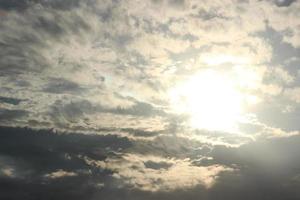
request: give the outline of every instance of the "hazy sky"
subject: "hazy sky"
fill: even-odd
[[[257,200],[292,200],[300,199],[300,87],[300,0],[212,0],[208,1],[192,0],[0,0],[0,199],[95,199],[118,200],[150,199]]]

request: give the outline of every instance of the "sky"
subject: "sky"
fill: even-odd
[[[0,0],[0,199],[28,199],[133,200],[138,199],[153,200],[196,200],[241,200],[300,200],[300,122],[300,0],[213,0],[209,1],[187,0]]]

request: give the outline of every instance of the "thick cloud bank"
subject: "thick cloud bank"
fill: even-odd
[[[176,146],[169,145],[165,147],[164,155],[154,155],[157,147],[136,142],[130,142],[126,137],[90,135],[55,133],[50,130],[35,131],[30,129],[12,128],[1,127],[0,164],[0,199],[29,199],[33,198],[50,199],[62,199],[66,198],[79,199],[97,199],[101,198],[112,199],[141,199],[194,199],[199,197],[210,200],[221,199],[298,199],[300,194],[298,189],[300,185],[299,171],[300,160],[297,155],[300,140],[299,136],[282,139],[272,139],[259,142],[254,142],[235,148],[222,145],[211,147],[206,144],[186,142]],[[175,140],[184,140],[173,136],[157,142],[157,145],[171,143]]]

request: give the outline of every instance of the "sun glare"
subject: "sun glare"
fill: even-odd
[[[171,103],[175,111],[179,113],[187,113],[190,117],[190,125],[195,128],[219,131],[228,131],[233,132],[237,130],[237,125],[242,113],[242,109],[243,95],[238,91],[236,83],[229,77],[223,74],[213,70],[207,70],[199,72],[184,83],[179,86],[174,88],[170,91]]]

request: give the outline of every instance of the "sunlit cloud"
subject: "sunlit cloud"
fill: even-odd
[[[202,185],[206,188],[212,187],[216,180],[219,173],[226,171],[233,171],[233,169],[218,165],[214,165],[206,167],[197,166],[193,166],[188,159],[182,160],[172,159],[168,159],[152,156],[147,156],[147,157],[140,155],[128,154],[123,156],[122,160],[109,159],[105,161],[96,161],[86,158],[86,162],[91,165],[110,170],[117,171],[112,176],[117,179],[123,180],[125,184],[141,190],[154,192],[159,191],[170,191],[178,189],[187,189],[198,185]]]
[[[299,177],[297,150],[299,146],[300,84],[300,30],[300,0],[264,0],[260,1],[232,0],[199,1],[195,0],[153,0],[149,1],[131,0],[0,0],[0,185],[0,199],[11,199],[42,198],[45,192],[50,199],[97,199],[101,197],[108,199],[201,199],[243,199],[246,193],[251,199],[271,198],[276,199],[298,199]]]
[[[174,109],[180,112],[185,112],[191,115],[191,125],[197,128],[206,128],[212,130],[216,130],[233,131],[235,124],[238,119],[241,112],[242,101],[241,96],[235,89],[233,83],[228,79],[220,74],[210,70],[209,70],[198,73],[181,86],[170,91],[170,97],[173,102]]]
[[[184,113],[191,116],[190,122],[192,127],[197,128],[219,131],[238,132],[238,128],[237,123],[247,116],[247,106],[252,106],[260,101],[259,97],[249,92],[247,88],[251,90],[260,88],[262,75],[255,71],[251,68],[246,66],[235,66],[232,70],[219,72],[216,70],[208,69],[200,70],[198,73],[187,80],[170,89],[169,95],[170,95],[171,106],[175,112]]]
[[[45,177],[51,179],[55,179],[64,177],[68,177],[77,176],[77,174],[73,172],[68,172],[60,169],[60,170],[50,173],[45,175]]]

